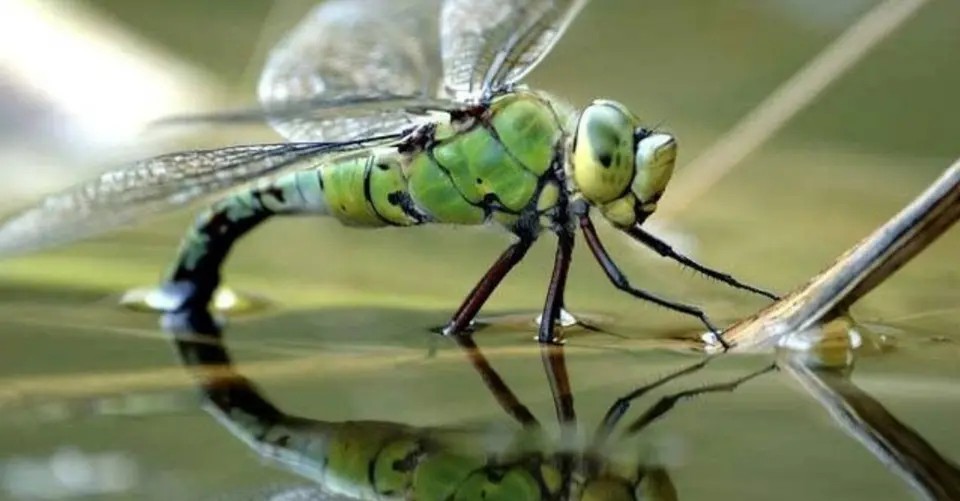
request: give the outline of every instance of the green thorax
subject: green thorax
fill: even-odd
[[[413,202],[436,222],[458,224],[481,224],[492,218],[507,223],[525,213],[538,210],[555,204],[556,187],[546,190],[547,181],[552,175],[551,168],[564,136],[560,117],[551,102],[538,94],[524,91],[506,94],[495,98],[483,112],[439,126],[430,145],[410,157],[405,169],[409,193]],[[541,194],[554,199],[541,201]]]
[[[330,213],[344,223],[353,226],[403,226],[427,222],[470,225],[496,221],[512,229],[520,218],[538,218],[556,205],[561,188],[552,168],[565,138],[562,122],[565,118],[552,101],[540,94],[527,91],[517,91],[496,97],[486,108],[434,125],[434,130],[410,140],[419,143],[384,149],[320,168],[321,189]]]

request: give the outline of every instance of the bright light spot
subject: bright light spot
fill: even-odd
[[[139,467],[126,453],[112,452],[89,454],[71,446],[59,450],[47,458],[16,458],[0,464],[0,487],[14,499],[64,499],[74,497],[87,497],[128,492],[135,488],[139,481]]]
[[[564,309],[561,309],[559,317],[559,325],[562,327],[570,327],[578,324],[578,320],[570,313]],[[542,312],[541,314],[537,316],[536,321],[537,325],[541,325],[543,318]]]
[[[222,311],[229,311],[238,306],[240,299],[231,289],[219,289],[215,295],[213,302],[215,309]]]
[[[209,81],[196,70],[148,45],[144,41],[88,11],[76,2],[49,0],[3,0],[0,4],[0,68],[44,97],[73,121],[86,136],[80,139],[100,145],[108,145],[135,138],[144,124],[161,116],[195,107],[200,98],[197,91],[209,86]]]

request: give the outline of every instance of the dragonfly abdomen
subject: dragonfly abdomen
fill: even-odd
[[[273,180],[263,180],[218,201],[198,216],[193,226],[188,230],[181,243],[177,258],[168,272],[167,282],[190,284],[191,290],[186,292],[187,300],[196,305],[205,305],[219,283],[220,268],[234,242],[249,231],[274,215],[293,214],[316,214],[323,215],[331,213],[325,199],[321,178],[316,169],[292,172]],[[185,291],[176,291],[178,295]]]
[[[395,150],[386,150],[320,167],[319,172],[320,185],[330,214],[346,225],[363,227],[406,226],[422,222],[423,216],[413,206],[409,198],[407,183],[401,164],[401,155]]]
[[[183,239],[177,260],[168,274],[169,281],[192,284],[191,301],[206,301],[219,282],[219,269],[234,242],[256,226],[275,215],[303,214],[332,215],[345,225],[370,227],[411,225],[420,222],[420,218],[410,203],[399,155],[395,150],[387,150],[305,170],[295,171],[274,179],[264,180],[224,198],[202,213]]]

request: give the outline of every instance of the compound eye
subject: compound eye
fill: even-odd
[[[673,173],[677,155],[677,142],[671,134],[654,133],[647,135],[638,141],[635,158],[637,171],[633,181],[633,190],[635,194],[642,203],[655,203],[666,187]]]
[[[573,161],[574,179],[583,194],[593,203],[606,203],[622,196],[629,190],[634,171],[634,126],[631,122],[631,118],[619,108],[605,104],[595,104],[584,111],[579,122]]]

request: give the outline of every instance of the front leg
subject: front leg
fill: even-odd
[[[764,290],[741,282],[728,274],[711,269],[675,251],[670,245],[647,232],[637,225],[633,227],[620,230],[640,243],[662,256],[673,260],[683,265],[691,268],[709,277],[736,288],[764,296],[775,301],[781,299],[776,295]]]
[[[613,285],[619,289],[635,297],[658,305],[666,308],[698,318],[703,324],[716,338],[725,350],[731,348],[721,336],[720,332],[708,318],[702,310],[694,306],[668,300],[632,286],[626,276],[619,268],[607,252],[597,234],[588,213],[579,215],[579,223],[586,241],[592,252]]]
[[[169,270],[161,290],[165,298],[164,311],[197,311],[206,308],[220,282],[220,269],[234,243],[253,228],[275,215],[308,214],[328,214],[318,170],[293,172],[268,183],[261,183],[231,195],[219,201],[199,216],[182,241],[177,258]]]

